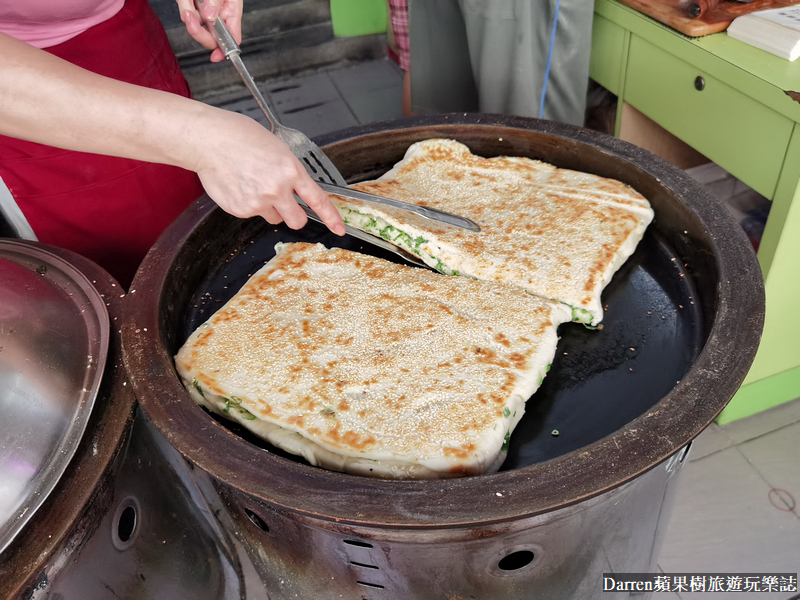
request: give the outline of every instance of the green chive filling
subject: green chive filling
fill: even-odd
[[[368,233],[385,239],[421,258],[428,264],[435,264],[434,268],[442,274],[455,276],[460,275],[458,271],[453,270],[437,258],[422,250],[421,246],[429,241],[421,236],[413,238],[407,233],[395,227],[379,217],[362,213],[357,210],[345,207],[339,210],[348,211],[345,220]]]
[[[592,314],[588,311],[584,309],[577,307],[572,307],[572,321],[589,325],[591,324],[593,318]]]
[[[222,412],[229,413],[231,408],[235,409],[245,420],[254,420],[257,418],[250,412],[244,408],[240,406],[241,400],[233,395],[229,398],[224,398],[225,403],[225,407]]]

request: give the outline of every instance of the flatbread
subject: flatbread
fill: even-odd
[[[466,278],[446,277],[424,269],[408,267],[342,249],[299,243],[277,246],[277,255],[255,274],[234,297],[190,336],[176,356],[176,367],[187,390],[201,406],[241,424],[279,448],[304,457],[311,464],[351,473],[390,478],[430,478],[472,475],[498,470],[505,455],[510,435],[523,414],[525,402],[541,384],[556,351],[558,325],[571,319],[566,305],[535,298],[521,290]]]
[[[431,139],[411,145],[403,159],[390,171],[375,181],[353,184],[352,188],[465,216],[477,222],[482,230],[478,233],[445,225],[401,210],[337,196],[333,200],[345,220],[353,226],[382,237],[411,252],[442,273],[467,276],[521,287],[538,296],[566,303],[573,309],[573,320],[595,326],[602,320],[601,292],[617,270],[634,251],[654,215],[646,198],[619,181],[560,168],[539,161],[516,157],[483,158],[472,154],[466,146],[453,140]]]

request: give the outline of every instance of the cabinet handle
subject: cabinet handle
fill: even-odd
[[[695,79],[694,82],[694,86],[696,90],[700,91],[704,90],[705,86],[705,81],[703,77],[698,75]]]

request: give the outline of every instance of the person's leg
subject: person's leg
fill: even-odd
[[[404,73],[403,84],[403,97],[402,101],[403,113],[404,116],[412,116],[417,114],[413,112],[411,90],[411,77],[410,70],[406,70]]]
[[[528,0],[458,0],[464,20],[471,62],[480,101],[481,112],[539,117],[579,125],[583,125],[587,90],[593,9],[592,4],[579,0],[551,0],[533,3]]]
[[[474,112],[478,110],[478,97],[472,72],[463,21],[457,0],[409,0],[409,44],[411,69],[409,77],[412,111],[419,114],[427,114],[447,112]]]
[[[402,99],[403,115],[410,116],[414,114],[411,107],[411,88],[410,65],[409,34],[408,0],[388,0],[391,29],[391,35],[393,46],[398,58],[399,67],[404,71]]]

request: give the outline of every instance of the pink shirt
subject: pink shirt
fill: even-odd
[[[75,37],[91,27],[109,19],[119,12],[124,4],[125,0],[0,0],[0,31],[8,35],[38,48],[45,48],[59,44]]]

